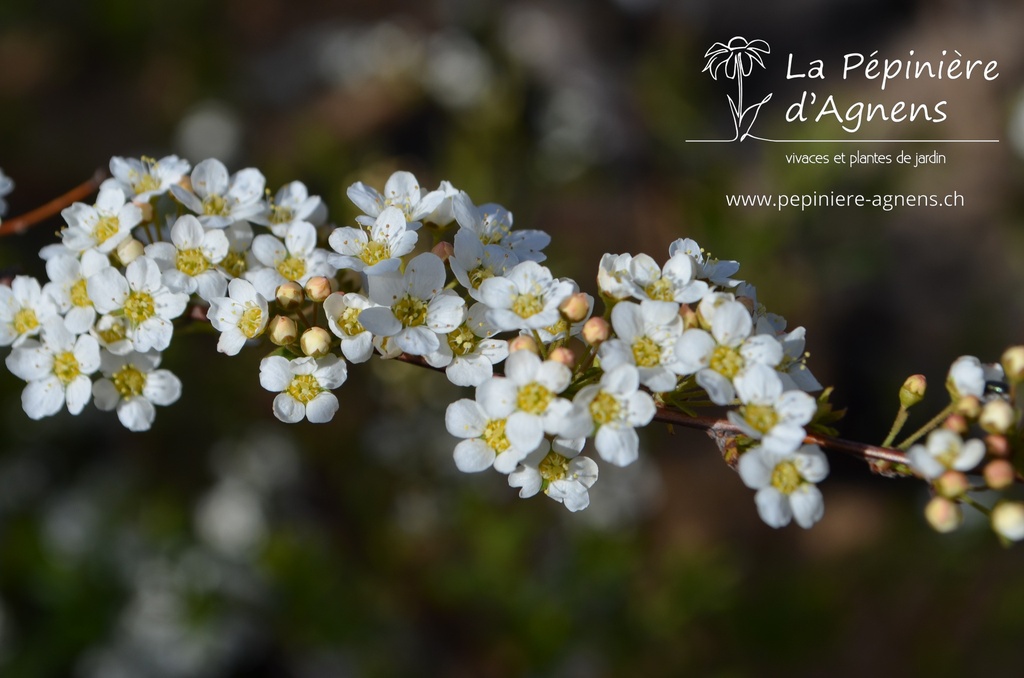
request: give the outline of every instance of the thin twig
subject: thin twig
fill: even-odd
[[[36,224],[59,213],[63,209],[75,202],[82,200],[98,190],[101,183],[109,175],[102,169],[97,169],[91,178],[55,199],[25,214],[5,220],[0,224],[0,237],[22,233]]]

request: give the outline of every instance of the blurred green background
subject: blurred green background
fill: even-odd
[[[812,369],[851,413],[841,425],[843,436],[875,443],[885,436],[903,377],[925,372],[937,393],[952,359],[967,352],[989,361],[1024,336],[1024,87],[1023,6],[1018,1],[799,2],[627,0],[377,2],[6,0],[0,6],[0,167],[17,182],[8,215],[28,211],[84,180],[113,155],[220,157],[231,168],[260,167],[272,189],[298,178],[328,202],[333,222],[344,226],[355,215],[343,192],[356,179],[380,187],[391,170],[410,169],[428,186],[447,178],[479,202],[499,201],[516,214],[516,225],[550,231],[549,266],[592,292],[602,252],[646,252],[663,261],[671,240],[691,236],[717,257],[739,260],[763,303],[808,330]],[[573,515],[543,497],[521,502],[498,474],[462,475],[455,470],[443,421],[445,403],[466,395],[435,374],[381,361],[351,368],[335,421],[323,426],[278,424],[258,383],[258,350],[229,359],[215,352],[215,335],[177,336],[164,361],[185,383],[182,401],[159,412],[152,432],[133,436],[104,412],[32,422],[21,413],[18,379],[0,372],[0,676],[46,676],[633,676],[1008,675],[1024,660],[1024,555],[1000,547],[979,518],[947,538],[931,534],[919,512],[928,495],[921,484],[877,478],[853,460],[834,458],[823,521],[812,530],[772,530],[759,522],[751,496],[704,436],[652,426],[644,435],[641,462],[625,470],[603,466],[590,509]],[[957,49],[967,57],[1000,61],[995,81],[916,81],[886,88],[857,78],[818,86],[845,101],[949,101],[945,126],[886,127],[887,135],[1001,139],[999,144],[941,146],[948,163],[934,167],[801,167],[785,164],[785,145],[686,143],[731,135],[726,99],[734,84],[701,72],[707,47],[736,35],[766,39],[774,51],[747,84],[752,97],[774,92],[755,128],[766,137],[791,138],[782,110],[808,85],[784,80],[785,59],[824,59],[833,71],[848,50],[899,56]],[[964,194],[962,209],[726,208],[724,194],[834,192]],[[55,220],[0,245],[0,268],[43,276],[37,251],[62,224]],[[848,152],[858,145],[822,144],[807,152]]]

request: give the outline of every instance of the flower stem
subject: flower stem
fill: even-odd
[[[57,214],[66,207],[89,196],[97,190],[108,174],[103,170],[98,168],[91,178],[60,196],[29,212],[19,216],[4,220],[0,225],[0,237],[21,233],[38,223]]]
[[[951,403],[924,425],[898,445],[896,449],[905,450],[913,443],[936,427],[947,417],[954,411],[955,403]]]

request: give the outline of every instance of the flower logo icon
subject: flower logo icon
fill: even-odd
[[[755,64],[765,69],[762,55],[770,54],[770,47],[766,41],[760,39],[748,40],[740,36],[735,36],[726,43],[717,42],[712,45],[705,54],[706,63],[703,71],[709,72],[716,81],[720,72],[726,77],[737,81],[737,97],[734,101],[731,95],[727,95],[734,123],[735,135],[730,141],[741,141],[753,136],[750,131],[762,106],[772,98],[770,93],[759,102],[744,108],[743,101],[743,78],[751,74]]]

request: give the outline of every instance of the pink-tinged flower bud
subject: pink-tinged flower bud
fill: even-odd
[[[268,333],[270,341],[274,344],[280,346],[286,346],[295,342],[298,335],[298,329],[295,320],[285,316],[277,315],[272,318],[268,326],[269,328]]]
[[[1008,458],[1010,455],[1010,447],[1009,442],[1006,436],[993,434],[985,437],[984,440],[987,452],[992,456],[998,458]]]
[[[454,251],[454,247],[453,244],[446,241],[439,241],[430,251],[437,256],[443,261],[447,261],[449,257],[453,255]]]
[[[126,266],[144,253],[144,244],[135,238],[127,238],[118,245],[115,250],[115,254],[122,265]]]
[[[947,417],[943,423],[943,427],[959,434],[962,436],[969,430],[969,424],[966,418],[960,414],[952,414]]]
[[[963,517],[959,504],[945,497],[937,496],[931,499],[926,506],[924,511],[926,519],[932,528],[941,533],[948,533],[954,531],[962,523]]]
[[[322,276],[314,276],[309,279],[306,284],[304,290],[308,299],[317,303],[322,303],[332,292],[332,288],[330,280],[326,277]]]
[[[559,305],[559,311],[566,320],[571,323],[582,322],[586,317],[590,310],[590,306],[587,294],[581,292],[569,296]]]
[[[998,399],[986,403],[981,411],[978,422],[982,429],[989,433],[996,434],[1006,434],[1015,426],[1017,419],[1017,414],[1011,404],[1004,400]]]
[[[1001,358],[1001,362],[1007,379],[1012,383],[1019,383],[1024,382],[1024,346],[1015,346],[1007,349],[1003,354]]]
[[[1007,488],[1013,485],[1015,480],[1015,470],[1011,463],[1004,459],[996,459],[986,464],[983,470],[983,475],[987,486],[993,489],[998,490]]]
[[[521,350],[527,350],[539,356],[539,349],[536,342],[532,337],[525,335],[519,335],[508,341],[508,351],[510,354]]]
[[[153,209],[152,204],[148,201],[143,201],[133,200],[133,204],[140,208],[142,215],[142,221],[147,222],[151,221],[153,217]]]
[[[585,342],[592,346],[596,346],[608,340],[611,335],[611,328],[608,322],[600,317],[591,317],[584,325],[582,331],[582,336]]]
[[[277,287],[275,294],[276,299],[282,310],[287,311],[291,311],[300,307],[304,301],[304,292],[302,286],[292,280]]]
[[[689,329],[698,328],[700,324],[700,320],[698,314],[687,304],[680,305],[679,314],[683,321],[684,330]]]
[[[956,413],[960,414],[970,420],[977,419],[981,411],[981,401],[975,396],[966,396],[959,399],[956,404],[955,409]]]
[[[999,502],[992,510],[991,519],[992,528],[998,534],[1011,541],[1019,541],[1024,539],[1024,503],[1017,501]]]
[[[934,486],[937,492],[942,496],[953,499],[962,495],[969,489],[970,485],[966,475],[962,472],[954,470],[949,470],[944,473],[934,482]]]
[[[920,374],[910,376],[906,379],[901,388],[899,393],[900,403],[903,408],[908,409],[921,402],[925,395],[927,382],[926,377]]]
[[[326,355],[330,352],[331,344],[331,336],[327,331],[320,327],[312,327],[303,332],[300,341],[300,347],[304,355],[316,358],[322,357]]]
[[[551,351],[548,356],[549,359],[560,363],[571,369],[574,368],[576,361],[575,353],[571,350],[565,347],[560,347]]]

